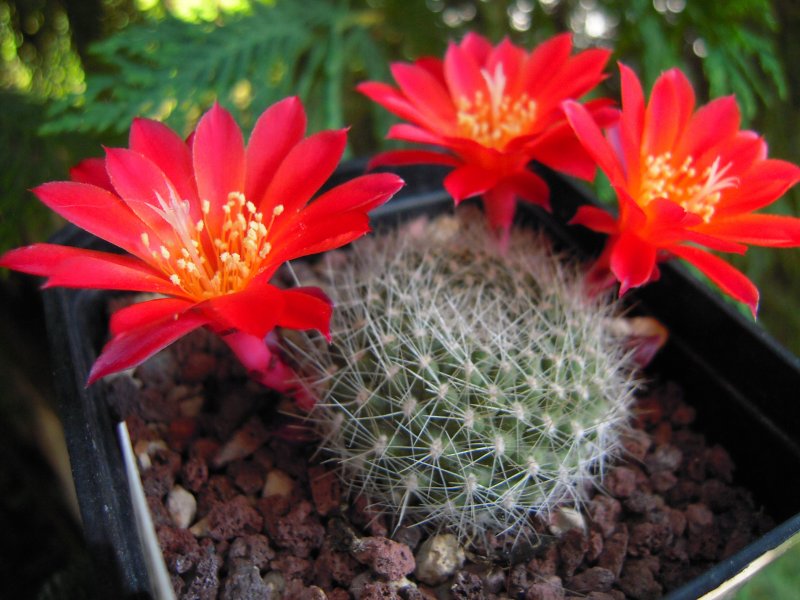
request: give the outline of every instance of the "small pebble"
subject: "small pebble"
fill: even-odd
[[[451,534],[437,534],[423,542],[416,555],[416,567],[415,574],[417,578],[424,583],[434,586],[444,582],[458,569],[463,566],[465,559],[464,549],[458,542],[457,538]]]
[[[194,520],[197,509],[197,502],[195,496],[179,485],[175,485],[168,494],[166,506],[172,520],[176,527],[183,529],[188,528]]]

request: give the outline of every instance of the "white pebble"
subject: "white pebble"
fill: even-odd
[[[422,544],[416,555],[416,566],[415,575],[420,581],[433,586],[441,584],[451,576],[464,564],[465,558],[464,549],[460,546],[456,537],[451,534],[439,534],[431,537]]]
[[[287,496],[291,493],[294,483],[291,477],[284,472],[278,469],[272,469],[267,475],[266,481],[261,495],[265,498],[273,496]]]
[[[169,493],[167,499],[167,509],[176,527],[183,529],[187,528],[193,521],[196,515],[197,503],[194,495],[179,485],[175,485]]]

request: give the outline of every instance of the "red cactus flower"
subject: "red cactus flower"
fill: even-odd
[[[368,82],[358,85],[359,91],[410,123],[397,124],[390,129],[387,138],[436,146],[446,149],[447,153],[428,150],[402,150],[383,153],[372,161],[371,166],[423,163],[443,164],[455,168],[445,179],[445,187],[457,204],[466,198],[481,195],[490,224],[504,239],[512,221],[517,197],[545,207],[549,207],[549,192],[545,182],[526,167],[534,159],[556,170],[587,179],[593,178],[595,165],[576,139],[565,120],[561,104],[563,100],[581,97],[601,82],[610,51],[602,49],[591,49],[571,56],[572,42],[568,34],[555,36],[529,53],[506,40],[494,47],[483,37],[470,32],[459,44],[451,43],[443,61],[437,58],[422,58],[413,64],[395,63],[390,67],[399,89],[383,83]],[[617,116],[607,99],[586,102],[587,111],[607,125]]]
[[[369,231],[367,211],[389,199],[403,184],[392,174],[369,174],[334,188],[308,203],[338,164],[346,144],[346,131],[324,131],[305,138],[306,116],[299,99],[288,98],[270,107],[257,122],[247,146],[231,115],[217,104],[202,117],[188,143],[163,124],[145,119],[135,119],[130,132],[130,149],[109,148],[104,159],[87,160],[72,170],[73,181],[47,183],[33,190],[42,202],[69,221],[128,252],[122,255],[40,243],[10,251],[0,258],[0,266],[48,278],[44,286],[99,288],[157,293],[163,297],[136,303],[113,314],[110,324],[111,338],[92,367],[88,384],[110,373],[132,367],[197,327],[207,327],[221,335],[257,379],[272,387],[285,388],[286,367],[271,353],[264,339],[276,327],[315,329],[329,336],[330,300],[317,288],[280,289],[269,282],[284,261],[342,246]]]
[[[620,121],[603,136],[599,125],[583,107],[573,102],[565,102],[566,115],[578,138],[610,180],[618,196],[619,214],[616,219],[599,208],[582,207],[572,221],[611,236],[594,272],[609,272],[621,284],[620,293],[658,278],[657,261],[673,256],[683,258],[708,276],[725,293],[748,306],[755,316],[759,292],[746,276],[709,250],[743,253],[749,245],[783,247],[800,246],[800,219],[753,212],[773,202],[800,179],[800,168],[788,162],[767,158],[767,143],[754,132],[740,130],[740,113],[734,96],[719,98],[695,110],[695,94],[686,76],[675,68],[658,77],[646,107],[641,84],[631,69],[621,64],[622,112]]]

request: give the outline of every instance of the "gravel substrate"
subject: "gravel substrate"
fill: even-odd
[[[417,599],[589,599],[657,598],[719,562],[771,528],[773,524],[756,509],[749,493],[732,484],[734,467],[727,452],[690,428],[695,414],[675,385],[662,385],[642,395],[637,405],[637,429],[625,442],[630,458],[609,470],[602,493],[593,494],[582,514],[569,510],[553,516],[550,523],[531,523],[540,540],[535,545],[491,538],[479,547],[461,547],[453,536],[404,527],[393,533],[391,516],[371,513],[367,498],[347,498],[334,472],[315,455],[314,441],[287,441],[298,434],[276,410],[276,397],[247,380],[235,360],[215,337],[202,331],[181,340],[132,372],[118,375],[107,383],[115,410],[127,420],[142,474],[144,487],[177,596],[182,599],[262,600],[271,598],[336,600]]]

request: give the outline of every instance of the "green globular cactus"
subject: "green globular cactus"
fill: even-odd
[[[507,250],[500,253],[476,211],[460,208],[458,216],[416,222],[355,244],[350,253],[335,255],[321,270],[336,304],[331,347],[323,339],[303,336],[286,339],[286,348],[320,402],[309,417],[323,438],[322,447],[339,462],[343,479],[404,523],[423,523],[453,531],[463,539],[486,531],[503,532],[519,528],[532,512],[546,515],[558,505],[580,503],[589,482],[598,482],[606,462],[618,452],[620,434],[627,429],[636,380],[630,352],[612,330],[618,310],[607,298],[589,297],[579,268],[553,252],[543,235],[524,229],[512,230]]]

